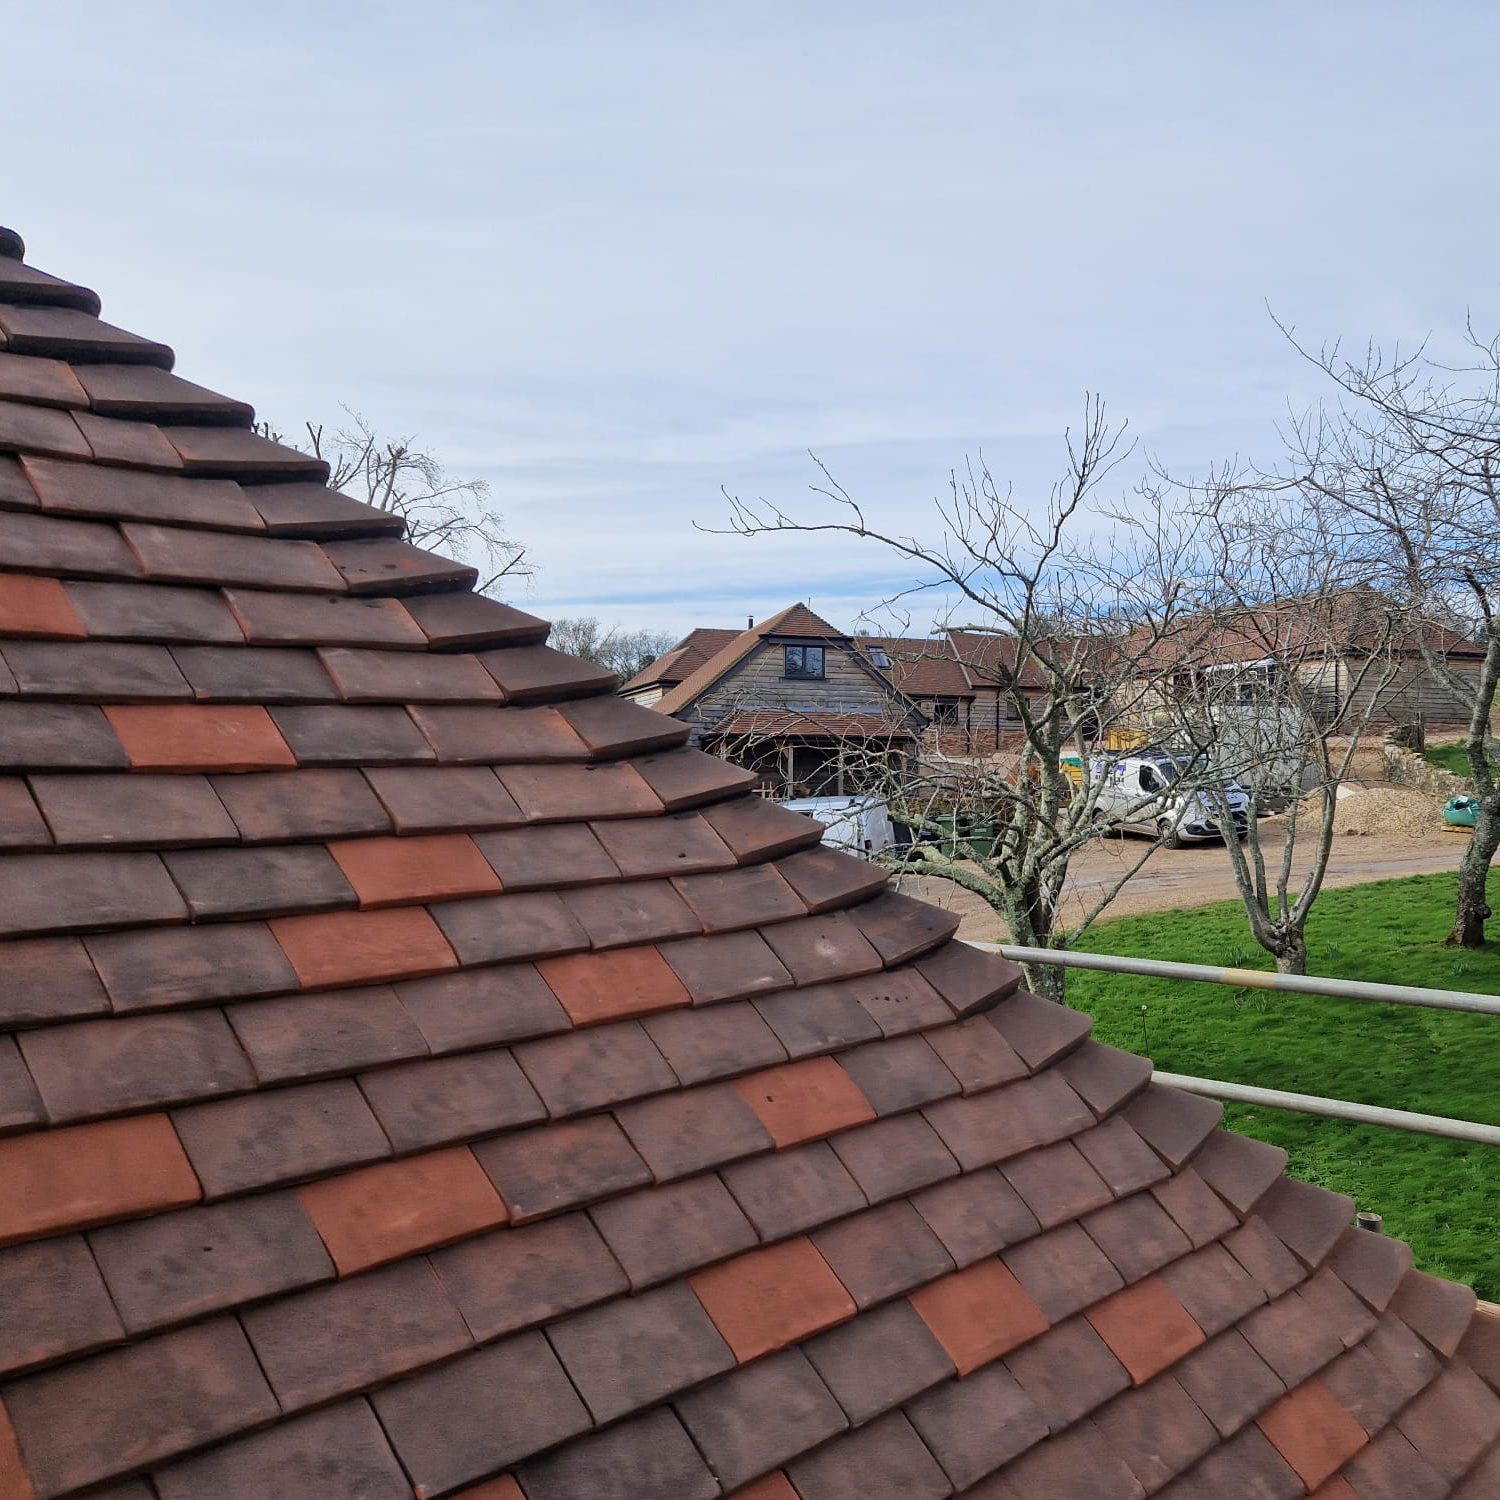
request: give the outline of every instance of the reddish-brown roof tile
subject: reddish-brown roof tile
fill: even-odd
[[[244,772],[293,767],[298,762],[264,707],[159,706],[108,706],[104,712],[135,770]]]
[[[0,575],[0,633],[7,637],[34,637],[83,640],[87,633],[85,625],[62,583],[55,578],[20,574]]]
[[[1319,1380],[1312,1378],[1257,1416],[1257,1424],[1311,1492],[1341,1468],[1366,1442],[1365,1432]]]
[[[1203,1332],[1160,1278],[1152,1277],[1131,1285],[1087,1310],[1086,1316],[1130,1373],[1133,1383],[1139,1385],[1179,1360],[1204,1341]]]
[[[624,948],[607,954],[578,954],[540,960],[536,967],[575,1025],[589,1025],[689,1004],[691,998],[655,947]]]
[[[305,989],[413,977],[455,967],[458,960],[430,914],[420,906],[387,911],[336,913],[275,918],[269,927]]]
[[[1050,1323],[1003,1262],[990,1257],[940,1279],[911,1294],[911,1303],[942,1345],[961,1375],[966,1375],[1045,1332]]]
[[[800,1237],[735,1258],[691,1277],[690,1284],[739,1362],[744,1363],[804,1339],[855,1314],[855,1303],[809,1240]]]

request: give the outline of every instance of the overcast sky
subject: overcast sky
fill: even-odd
[[[96,286],[109,319],[175,345],[180,373],[247,400],[284,430],[353,407],[384,433],[416,436],[459,473],[481,475],[538,569],[527,607],[674,630],[765,615],[799,597],[843,624],[904,580],[881,553],[812,539],[708,537],[692,524],[723,525],[728,491],[804,506],[811,448],[884,521],[920,531],[951,466],[981,447],[995,470],[1036,494],[1056,467],[1062,429],[1096,388],[1148,447],[1179,467],[1269,449],[1277,416],[1316,388],[1268,320],[1267,303],[1309,337],[1411,339],[1475,316],[1498,324],[1495,82],[1500,13],[1489,3],[1024,4],[461,4],[2,0],[5,144],[0,154],[0,217],[26,236],[33,264]]]

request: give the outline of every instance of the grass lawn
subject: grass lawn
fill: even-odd
[[[1467,779],[1472,773],[1464,746],[1460,744],[1428,748],[1423,755],[1424,762]]]
[[[1162,1070],[1500,1124],[1500,1018],[1419,1008],[1282,995],[1130,976],[1071,971],[1069,1002],[1095,1016],[1098,1039],[1151,1056]],[[1420,1268],[1474,1284],[1482,1298],[1500,1301],[1500,1150],[1274,1110],[1229,1105],[1226,1124],[1288,1150],[1294,1174],[1352,1196],[1360,1208],[1383,1213],[1386,1231],[1411,1243]],[[1455,876],[1442,873],[1322,892],[1309,925],[1309,970],[1314,974],[1500,993],[1500,943],[1474,954],[1440,946],[1451,920]],[[1081,945],[1100,952],[1255,968],[1272,968],[1269,957],[1253,943],[1238,902],[1123,919],[1098,925]],[[1489,899],[1500,910],[1500,874],[1497,870]]]

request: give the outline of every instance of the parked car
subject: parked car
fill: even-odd
[[[1201,778],[1195,775],[1191,786],[1181,784],[1195,763],[1192,757],[1151,752],[1094,758],[1090,769],[1097,784],[1096,817],[1117,827],[1159,837],[1164,847],[1175,848],[1186,842],[1200,842],[1222,837],[1217,794],[1201,786]],[[1248,828],[1249,798],[1237,782],[1229,779],[1221,787],[1238,836],[1243,838]]]
[[[898,841],[886,802],[879,798],[852,796],[825,796],[790,799],[781,802],[781,806],[810,816],[825,825],[824,844],[871,858],[887,850]]]

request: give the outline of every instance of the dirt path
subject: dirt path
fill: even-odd
[[[1216,843],[1171,850],[1158,849],[1110,907],[1108,916],[1124,916],[1201,906],[1235,898],[1236,892],[1225,849]],[[1340,887],[1416,874],[1434,873],[1456,868],[1466,842],[1462,835],[1436,833],[1425,837],[1389,834],[1338,837],[1332,853],[1324,888]],[[1144,839],[1106,839],[1087,847],[1072,863],[1067,919],[1077,920],[1146,848]],[[962,915],[961,937],[995,942],[1006,937],[999,917],[976,896],[949,883],[924,877],[900,876],[900,889]],[[1305,861],[1297,861],[1293,869],[1305,868]]]

